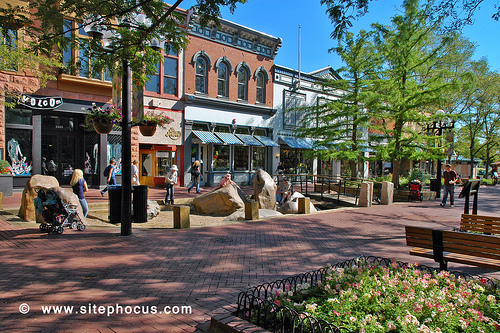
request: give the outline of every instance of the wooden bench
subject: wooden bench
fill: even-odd
[[[489,235],[483,235],[463,232],[453,231],[436,230],[428,228],[405,226],[406,234],[406,245],[415,247],[410,251],[410,255],[414,255],[433,259],[440,264],[440,269],[447,269],[447,262],[453,262],[500,270],[500,237]]]
[[[466,214],[462,214],[460,226],[460,230],[470,232],[472,232],[489,235],[500,235],[500,217],[490,216],[485,216]]]

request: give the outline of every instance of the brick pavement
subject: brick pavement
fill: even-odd
[[[235,301],[239,291],[247,287],[291,275],[319,268],[325,264],[338,262],[360,255],[373,255],[437,266],[430,260],[409,256],[404,237],[404,225],[416,225],[449,228],[458,226],[464,200],[458,199],[455,208],[441,208],[438,201],[418,203],[399,203],[394,205],[321,212],[305,216],[288,216],[265,221],[248,222],[222,226],[183,230],[163,229],[135,229],[132,236],[122,237],[114,230],[90,228],[83,232],[68,230],[62,235],[48,235],[33,227],[13,226],[3,220],[7,219],[5,215],[0,216],[0,331],[53,332],[206,332],[212,311]],[[159,310],[166,306],[192,306],[193,314],[133,314],[109,315],[96,313],[84,314],[80,310],[94,306],[158,306]],[[500,193],[500,186],[480,189],[480,214],[500,215],[496,199]],[[79,314],[42,314],[41,307],[46,305],[73,306]],[[498,272],[453,264],[449,268],[471,273],[499,277]],[[18,306],[28,302],[31,311],[25,315],[20,314]]]

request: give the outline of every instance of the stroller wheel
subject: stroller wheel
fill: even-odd
[[[71,229],[77,229],[78,225],[77,222],[72,222],[70,226]]]
[[[65,229],[61,226],[59,226],[56,231],[57,231],[58,234],[62,234],[64,230]]]
[[[79,224],[77,229],[80,231],[84,231],[86,227],[84,224]]]
[[[39,226],[39,228],[41,231],[45,231],[45,226],[42,222]]]

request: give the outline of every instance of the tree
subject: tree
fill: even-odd
[[[363,105],[363,92],[374,73],[377,64],[376,53],[372,52],[370,37],[364,30],[355,39],[352,33],[346,34],[343,42],[339,43],[339,47],[332,49],[339,55],[346,65],[337,71],[343,79],[337,80],[332,79],[323,83],[323,90],[330,92],[337,92],[339,98],[335,100],[324,100],[317,105],[305,108],[302,126],[295,131],[299,137],[313,137],[319,139],[316,145],[328,148],[315,151],[324,158],[349,161],[351,177],[355,178],[363,155],[363,149],[366,149],[368,137],[367,132],[369,117]]]
[[[0,71],[7,71],[22,72],[26,73],[30,76],[38,79],[39,86],[43,88],[49,80],[54,80],[53,68],[61,67],[60,56],[52,52],[50,57],[35,54],[29,50],[28,46],[29,40],[22,38],[24,36],[18,34],[17,30],[30,22],[27,8],[19,6],[12,6],[7,4],[6,8],[0,8]],[[6,88],[0,92],[6,97],[13,101],[17,100],[19,92],[8,88]],[[9,107],[13,107],[16,102],[6,102],[5,98],[1,98],[0,102]]]
[[[339,39],[343,36],[352,25],[352,21],[356,20],[364,15],[368,12],[371,0],[320,0],[320,4],[328,6],[326,11],[334,26],[332,34],[332,38]],[[433,19],[438,20],[444,17],[448,18],[447,24],[443,26],[443,30],[454,31],[461,28],[466,25],[472,24],[472,20],[475,10],[486,0],[442,0],[435,3],[429,11]],[[500,7],[498,1],[492,10],[492,18],[496,20],[500,19]]]
[[[89,50],[93,68],[98,71],[104,67],[108,68],[111,72],[115,72],[115,65],[124,59],[129,60],[131,69],[138,80],[144,81],[148,74],[155,72],[157,63],[163,60],[160,52],[154,46],[160,41],[166,41],[170,48],[177,50],[185,47],[187,42],[186,32],[184,28],[185,17],[175,10],[183,1],[177,0],[171,7],[160,0],[112,0],[108,1],[96,0],[35,0],[29,3],[34,12],[35,23],[30,30],[36,43],[32,43],[32,48],[35,52],[47,54],[56,47],[61,50],[79,47]],[[201,24],[206,24],[211,21],[218,22],[218,17],[220,13],[220,6],[229,6],[232,12],[238,3],[244,3],[248,0],[197,0],[197,15]],[[71,32],[80,28],[65,24],[65,20],[69,17],[85,26],[90,26],[107,34],[107,45],[103,45],[101,40],[95,38],[91,39],[77,40]],[[141,20],[135,19],[138,14],[144,14]]]
[[[455,81],[446,68],[438,66],[443,55],[444,46],[451,41],[448,36],[437,36],[439,22],[435,23],[429,15],[430,5],[420,9],[418,0],[405,0],[403,14],[393,17],[391,26],[374,25],[377,33],[375,44],[378,52],[383,62],[383,69],[378,78],[372,86],[366,105],[371,113],[371,117],[382,124],[374,127],[384,133],[389,144],[377,146],[378,153],[381,158],[389,157],[393,163],[393,171],[392,180],[395,186],[399,186],[400,165],[403,158],[414,159],[429,158],[437,154],[443,155],[439,145],[429,145],[429,141],[437,139],[422,133],[422,126],[417,125],[429,122],[429,115],[425,110],[437,110],[442,103],[442,96],[445,91],[455,86]]]

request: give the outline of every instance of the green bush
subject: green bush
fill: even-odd
[[[423,170],[419,168],[415,168],[411,170],[409,175],[408,178],[408,182],[410,182],[417,179],[423,183],[425,183],[430,179],[430,175]]]
[[[10,163],[8,161],[4,160],[0,160],[0,174],[10,174],[12,173],[12,169]]]

